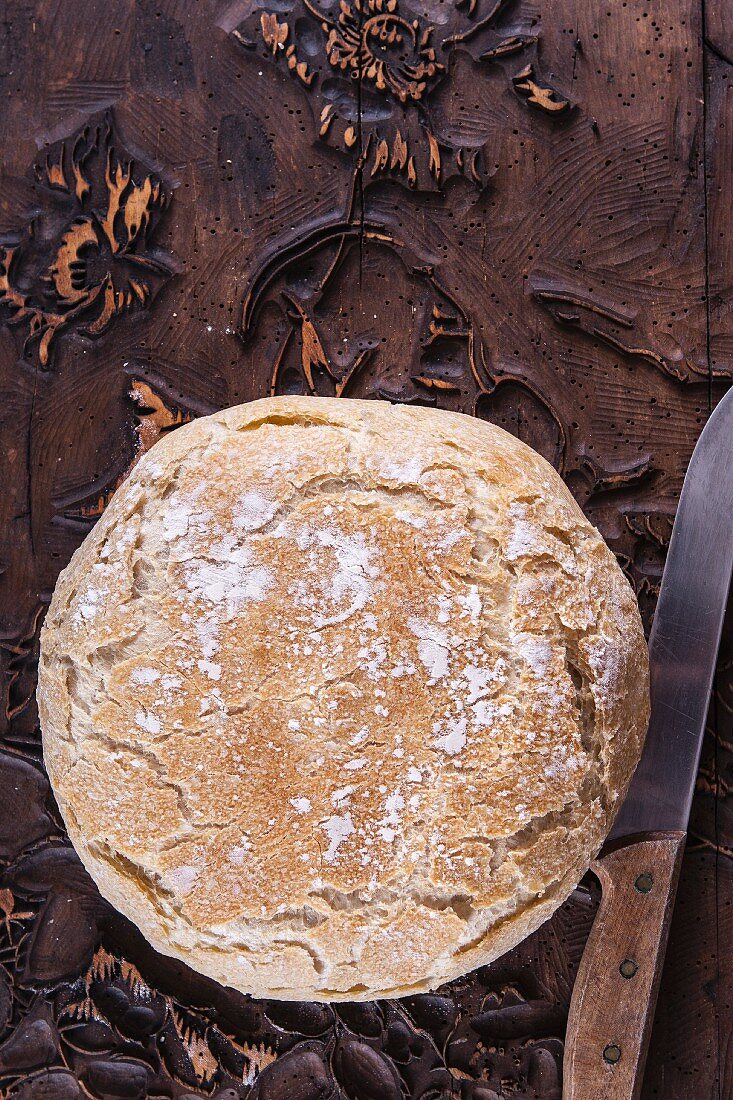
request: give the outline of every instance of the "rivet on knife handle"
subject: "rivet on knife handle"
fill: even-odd
[[[565,1047],[563,1100],[636,1100],[640,1094],[647,1049],[685,841],[684,832],[645,834],[630,838],[595,862],[593,868],[602,885],[602,901],[584,952],[574,989]]]

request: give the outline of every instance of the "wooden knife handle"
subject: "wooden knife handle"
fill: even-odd
[[[686,836],[682,833],[649,833],[625,839],[591,866],[603,886],[601,904],[584,951],[572,995],[564,1056],[563,1100],[638,1100],[642,1084],[646,1055]]]

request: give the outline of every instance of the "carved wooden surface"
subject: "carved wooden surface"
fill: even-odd
[[[0,756],[0,1096],[45,1097],[396,1098],[559,1097],[564,1031],[572,983],[597,905],[597,885],[590,879],[543,929],[504,960],[430,996],[349,1008],[258,1003],[229,993],[159,957],[99,897],[69,846],[43,772],[34,691],[39,627],[57,575],[139,455],[177,425],[228,404],[282,392],[385,398],[457,409],[494,421],[528,441],[553,462],[618,556],[650,623],[682,476],[701,425],[728,382],[733,361],[733,245],[728,231],[733,134],[730,3],[695,0],[421,0],[89,0],[84,4],[8,0],[0,26],[0,126],[5,154],[0,182],[0,509],[0,647],[4,681]],[[733,664],[727,631],[643,1094],[681,1100],[733,1097],[731,1050],[733,840],[728,795],[733,747]]]

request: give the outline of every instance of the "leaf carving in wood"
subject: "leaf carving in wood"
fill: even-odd
[[[0,656],[3,672],[3,692],[2,713],[0,717],[0,732],[7,743],[35,755],[40,753],[40,737],[35,692],[39,654],[40,629],[46,608],[46,602],[40,602],[33,611],[27,627],[18,638],[0,640]]]
[[[376,396],[391,400],[471,411],[477,394],[491,384],[484,361],[483,347],[467,315],[427,266],[384,227],[355,222],[317,230],[304,236],[300,246],[289,254],[279,249],[256,271],[243,305],[243,339],[249,348],[264,310],[276,309],[279,320],[273,329],[271,317],[267,327],[273,338],[269,394],[302,393],[346,397]],[[375,321],[386,307],[391,311],[390,341],[380,339],[383,329]],[[360,277],[359,308],[354,307],[352,291],[361,261],[366,266]],[[388,289],[379,275],[374,286],[366,271],[390,271]],[[289,277],[297,270],[300,274],[297,295]],[[309,277],[303,277],[307,256]],[[405,364],[415,364],[413,370],[404,370]]]
[[[637,509],[627,503],[619,512],[612,507],[604,514],[596,511],[592,503],[588,510],[592,520],[596,523],[613,551],[637,596],[646,632],[649,633],[657,600],[674,518],[674,511],[665,511],[663,505],[658,506],[650,505],[648,510]]]
[[[529,104],[540,108],[551,115],[567,111],[571,105],[569,100],[543,81],[538,80],[535,73],[534,67],[531,63],[512,78],[513,85],[517,91],[526,97]]]
[[[664,352],[656,346],[651,334],[639,332],[637,312],[632,308],[597,299],[579,291],[568,284],[536,278],[532,293],[535,299],[559,325],[577,329],[628,358],[641,361],[665,373],[677,381],[688,382],[697,380],[695,376],[707,375],[707,368],[682,354],[681,349],[675,349],[675,353]]]
[[[68,330],[93,337],[105,332],[116,317],[136,306],[145,307],[171,271],[169,263],[152,245],[155,228],[170,198],[170,191],[147,167],[134,161],[123,149],[111,112],[98,121],[88,123],[72,137],[54,145],[34,169],[40,185],[48,191],[47,209],[20,232],[20,239],[0,246],[0,314],[7,322],[26,329],[25,350],[35,349],[41,368],[49,368],[57,337]]]
[[[122,471],[111,474],[90,490],[86,486],[79,492],[68,494],[62,499],[54,502],[56,511],[66,519],[85,524],[94,523],[104,511],[115,492],[128,476],[141,457],[166,433],[193,419],[195,414],[190,410],[175,405],[148,383],[140,379],[132,378],[127,393],[133,421],[133,433],[132,458]]]

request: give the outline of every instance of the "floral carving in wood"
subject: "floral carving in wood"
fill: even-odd
[[[335,22],[324,19],[322,25],[328,32],[326,51],[330,64],[358,81],[368,81],[381,92],[387,90],[404,104],[409,99],[420,100],[430,80],[445,72],[445,66],[436,60],[435,50],[430,43],[433,28],[417,19],[408,20],[399,13],[397,0],[353,0],[353,5],[341,1],[339,14]]]
[[[145,165],[134,161],[122,147],[110,113],[100,121],[87,124],[73,136],[49,148],[43,158],[33,166],[36,177],[44,192],[43,213],[31,219],[15,241],[0,246],[0,314],[7,322],[23,327],[27,333],[25,348],[35,348],[41,368],[49,367],[56,339],[64,332],[72,330],[94,338],[104,332],[117,316],[136,306],[145,306],[171,271],[163,256],[152,249],[152,241],[159,218],[171,195],[164,185]]]
[[[389,176],[418,189],[436,189],[451,175],[462,174],[477,184],[485,183],[486,176],[480,153],[486,134],[467,141],[451,115],[449,75],[455,51],[462,51],[482,66],[507,65],[508,86],[531,107],[554,117],[570,112],[571,101],[539,76],[537,20],[529,13],[510,12],[511,0],[456,0],[452,3],[430,0],[424,7],[411,0],[339,0],[338,5],[309,0],[286,0],[286,4],[268,2],[253,5],[252,13],[231,32],[242,45],[283,64],[308,88],[320,139],[339,149],[355,149],[363,155],[365,178]]]

